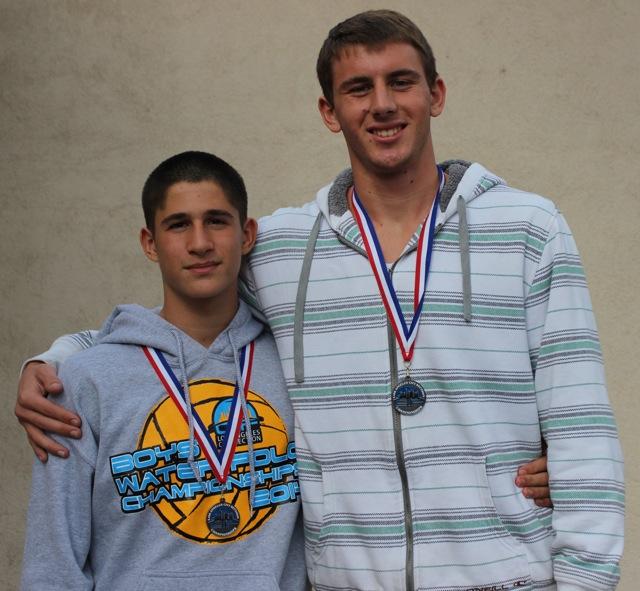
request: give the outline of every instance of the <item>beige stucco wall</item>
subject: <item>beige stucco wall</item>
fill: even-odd
[[[141,224],[138,196],[145,175],[164,157],[187,148],[212,150],[236,165],[248,181],[253,215],[263,215],[282,205],[303,203],[347,163],[342,141],[324,130],[314,106],[319,91],[314,76],[315,55],[331,24],[361,9],[385,5],[368,2],[165,0],[69,1],[0,0],[0,220],[0,323],[1,427],[0,478],[2,548],[0,589],[17,587],[32,455],[12,413],[18,365],[26,355],[43,349],[59,333],[98,325],[116,302],[159,303],[158,277],[139,251],[136,232]],[[635,184],[640,136],[640,4],[637,0],[435,1],[386,2],[407,14],[423,27],[437,54],[439,69],[449,87],[447,111],[433,126],[438,159],[457,157],[478,160],[517,185],[552,197],[567,215],[581,248],[600,328],[612,401],[617,413],[626,459],[628,491],[627,549],[621,590],[634,591],[640,578],[640,542],[637,444],[640,402],[634,397],[640,374],[638,359],[639,281],[637,267],[639,206]]]

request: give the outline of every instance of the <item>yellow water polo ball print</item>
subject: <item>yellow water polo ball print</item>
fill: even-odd
[[[260,528],[277,510],[279,505],[296,501],[299,496],[294,444],[290,442],[284,422],[265,398],[249,389],[247,396],[248,419],[243,418],[229,474],[224,483],[218,482],[196,440],[193,466],[189,462],[189,426],[170,397],[164,397],[149,413],[140,434],[136,452],[111,457],[112,475],[121,498],[121,509],[128,514],[152,508],[174,534],[195,542],[207,544],[222,544],[239,540]],[[217,379],[202,379],[189,383],[191,403],[206,428],[215,446],[219,447],[226,432],[227,421],[235,384]],[[248,437],[253,440],[254,487],[253,508],[250,504],[251,479]],[[194,469],[200,474],[200,480],[195,476]]]

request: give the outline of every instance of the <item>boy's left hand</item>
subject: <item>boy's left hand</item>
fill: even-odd
[[[525,497],[533,499],[536,505],[540,507],[554,507],[550,498],[549,479],[547,468],[547,459],[546,455],[538,458],[520,467],[517,476],[515,480],[515,484],[522,489],[522,493]]]

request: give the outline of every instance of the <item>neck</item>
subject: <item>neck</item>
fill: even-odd
[[[233,299],[229,302],[220,302],[212,298],[190,301],[185,301],[170,297],[165,293],[165,301],[160,313],[163,318],[181,330],[204,347],[208,348],[222,331],[230,324],[238,309],[238,298]]]
[[[435,160],[429,166],[425,166],[420,170],[409,170],[387,175],[377,175],[357,168],[353,170],[354,184],[360,199],[374,225],[383,254],[386,262],[391,263],[398,259],[418,227],[426,218],[431,208],[439,187],[439,176]]]
[[[438,188],[439,178],[437,168],[434,161],[433,165],[420,171],[404,171],[391,175],[373,175],[366,171],[353,170],[354,183],[360,199],[372,219],[382,222],[395,220],[399,221],[411,220],[415,228],[424,220],[430,209]]]

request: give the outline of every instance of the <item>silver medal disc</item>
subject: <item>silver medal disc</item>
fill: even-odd
[[[418,413],[424,406],[426,402],[426,393],[421,384],[408,377],[398,383],[392,393],[392,404],[394,409],[401,414],[408,415],[412,415]]]
[[[236,530],[240,521],[239,511],[232,505],[225,502],[221,502],[210,509],[207,516],[207,524],[211,532],[217,536],[228,536]]]

